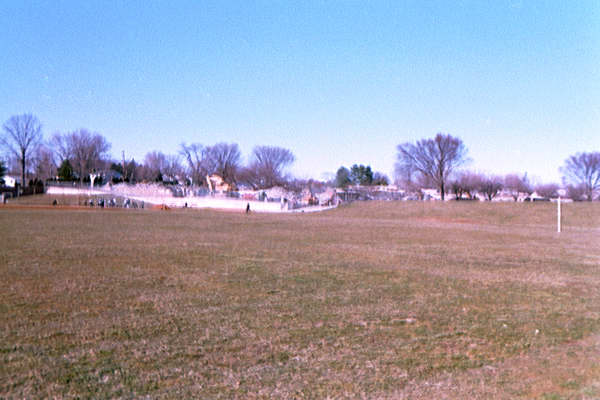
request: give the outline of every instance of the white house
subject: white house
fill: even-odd
[[[17,179],[11,176],[10,176],[7,175],[2,178],[4,181],[4,186],[9,187],[13,187],[13,189],[18,181]]]
[[[426,189],[421,189],[421,191],[424,197],[424,200],[441,200],[441,196],[437,189],[432,189],[428,188]],[[446,197],[447,201],[450,198]]]

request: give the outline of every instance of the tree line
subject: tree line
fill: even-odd
[[[380,172],[373,172],[370,165],[354,164],[350,169],[342,166],[337,170],[335,181],[336,186],[342,188],[353,185],[368,186],[385,186],[389,184],[389,178],[384,174]]]
[[[103,173],[110,176],[112,180],[127,182],[161,182],[183,180],[190,185],[202,186],[207,184],[206,177],[217,173],[226,183],[234,185],[242,183],[256,189],[266,188],[285,184],[291,180],[288,170],[295,160],[295,156],[289,149],[273,146],[258,146],[254,147],[246,164],[242,163],[242,154],[237,144],[224,142],[206,146],[199,143],[181,144],[178,154],[167,155],[159,151],[150,151],[140,163],[130,159],[115,160],[110,158],[111,145],[101,134],[84,129],[63,133],[55,133],[47,140],[43,139],[41,125],[37,118],[30,114],[12,116],[4,125],[4,134],[0,139],[0,143],[4,148],[13,164],[18,164],[22,182],[26,185],[30,176],[43,181],[57,178],[64,181],[72,181],[77,180],[81,183],[88,179],[91,173]],[[0,160],[0,172],[6,173],[8,167]]]
[[[11,169],[19,169],[22,184],[26,186],[28,176],[44,181],[51,179],[78,180],[82,183],[93,172],[106,172],[115,180],[127,182],[184,180],[189,185],[205,186],[207,176],[217,174],[229,185],[243,184],[255,189],[294,184],[293,178],[288,171],[296,158],[289,149],[266,145],[254,147],[246,164],[242,160],[242,154],[237,144],[223,142],[210,145],[181,143],[178,154],[166,155],[159,151],[150,151],[140,163],[133,160],[110,160],[110,144],[101,134],[84,129],[52,135],[49,140],[44,140],[40,121],[32,114],[11,116],[3,125],[3,133],[0,137],[0,145],[6,152],[8,164],[0,159],[0,179]],[[434,137],[398,145],[395,172],[396,183],[409,191],[425,188],[437,188],[443,200],[448,193],[454,193],[457,199],[472,199],[475,193],[483,194],[490,201],[503,190],[517,199],[520,193],[531,193],[535,191],[543,197],[554,197],[560,188],[558,184],[530,185],[526,175],[509,174],[503,177],[478,173],[462,169],[469,161],[467,148],[461,139],[448,134],[439,133]],[[592,200],[600,190],[600,152],[582,152],[569,156],[560,169],[569,198]],[[350,168],[340,167],[331,183],[337,187],[387,185],[390,179],[384,174],[372,171],[369,165],[355,164]]]
[[[516,202],[520,194],[531,194],[535,191],[542,197],[556,197],[560,188],[557,183],[534,185],[530,184],[526,175],[509,174],[503,177],[478,173],[458,169],[468,163],[467,149],[461,139],[447,134],[439,133],[433,138],[420,140],[415,143],[405,143],[397,146],[396,178],[407,188],[426,187],[436,187],[443,201],[447,193],[454,192],[457,199],[472,198],[475,192],[482,194],[490,201],[503,190],[508,191]],[[563,184],[567,190],[567,195],[574,200],[592,200],[600,190],[600,152],[584,152],[569,156],[560,170],[563,176]]]

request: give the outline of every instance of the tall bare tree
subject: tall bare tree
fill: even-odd
[[[565,184],[570,184],[574,186],[582,186],[588,201],[592,201],[594,194],[600,190],[600,152],[593,152],[587,153],[578,153],[569,157],[561,169],[563,176],[563,180]]]
[[[286,184],[287,178],[284,171],[295,161],[295,157],[291,151],[284,148],[273,146],[258,146],[253,149],[249,164],[242,173],[242,181],[258,189],[284,185]]]
[[[190,145],[186,145],[186,143],[182,143],[181,146],[180,153],[184,158],[186,162],[189,176],[194,184],[202,186],[204,184],[207,173],[205,157],[205,147],[199,143],[191,143]]]
[[[80,129],[70,133],[62,134],[56,133],[52,139],[52,143],[57,153],[62,161],[66,159],[70,161],[75,171],[79,175],[80,183],[82,183],[85,176],[96,170],[104,168],[108,158],[108,152],[111,146],[102,135],[96,133],[92,133],[85,129]]]
[[[216,173],[227,183],[232,184],[236,182],[237,173],[241,163],[241,153],[237,144],[233,143],[224,143],[222,142],[205,148],[205,156],[207,172],[210,174]]]
[[[467,150],[461,139],[452,136],[448,134],[439,133],[432,139],[422,139],[414,144],[408,143],[398,145],[398,149],[396,169],[403,171],[414,171],[432,180],[439,189],[441,197],[444,201],[448,180],[452,172],[467,161]]]
[[[177,155],[168,154],[165,157],[166,164],[165,162],[164,174],[172,179],[176,180],[183,177],[183,168],[180,157]]]
[[[41,129],[41,125],[36,117],[30,114],[23,114],[10,117],[3,126],[5,135],[0,138],[0,142],[11,155],[17,159],[21,167],[21,172],[22,186],[25,187],[27,182],[26,177],[26,172],[32,153],[39,144],[42,138]]]
[[[46,144],[42,144],[36,148],[33,158],[33,171],[36,177],[44,182],[49,179],[55,178],[57,174],[57,166],[55,161],[53,152]]]
[[[159,151],[154,151],[147,153],[144,159],[143,179],[150,180],[162,180],[166,177],[173,179],[179,176],[182,172],[182,168],[180,162],[180,158],[176,155],[166,155]]]
[[[165,172],[166,166],[166,156],[162,152],[158,151],[153,151],[146,154],[144,159],[143,166],[143,179],[149,181],[154,181],[158,180],[162,181],[162,176]]]
[[[67,139],[68,133],[62,134],[59,132],[55,132],[49,140],[49,144],[52,149],[57,157],[58,162],[61,163],[65,160],[69,160],[72,156],[72,149],[70,143]]]

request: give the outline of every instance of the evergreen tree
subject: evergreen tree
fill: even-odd
[[[70,181],[74,180],[73,168],[69,160],[65,159],[61,164],[58,169],[57,171],[59,179],[59,180],[66,181]]]
[[[347,186],[351,184],[350,173],[350,171],[346,168],[342,166],[338,170],[336,174],[336,181],[335,179],[336,187],[342,188]]]
[[[361,185],[365,186],[373,184],[373,173],[370,166],[367,166],[354,164],[351,168],[350,173],[350,179],[354,185]]]

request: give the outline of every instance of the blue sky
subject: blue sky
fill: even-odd
[[[321,178],[325,172],[334,173],[340,165],[367,164],[391,176],[398,144],[445,132],[461,138],[469,149],[472,169],[493,173],[526,172],[542,181],[560,181],[558,169],[568,155],[581,151],[600,151],[600,1],[587,1],[368,1],[155,2],[151,1],[14,1],[0,3],[2,30],[0,38],[0,120],[29,111],[42,121],[45,136],[84,127],[102,134],[112,143],[113,156],[141,159],[149,150],[177,153],[180,142],[211,144],[221,141],[237,142],[246,156],[255,145],[268,144],[290,148],[298,158],[292,170],[297,176]]]

